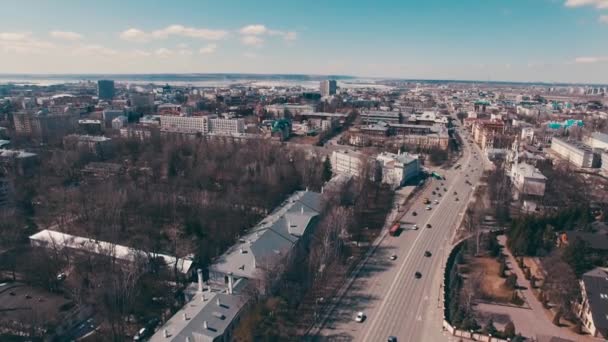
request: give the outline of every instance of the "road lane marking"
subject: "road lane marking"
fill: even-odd
[[[363,341],[369,341],[370,335],[376,326],[378,321],[378,318],[384,310],[384,308],[388,302],[388,299],[392,297],[394,291],[399,279],[403,276],[403,272],[412,253],[417,245],[420,238],[424,235],[426,235],[427,230],[423,230],[416,238],[413,243],[412,246],[403,261],[387,292],[387,296],[384,297],[379,308],[376,312],[377,313],[373,319],[368,330],[364,337]],[[436,213],[441,211],[439,210],[434,210],[429,217],[425,222],[425,224],[432,220]],[[458,182],[458,177],[452,183],[447,193],[451,193],[453,188],[455,187]],[[471,156],[470,154],[468,158],[470,160]],[[441,203],[447,203],[446,201]]]

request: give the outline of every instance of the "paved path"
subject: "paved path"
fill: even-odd
[[[519,293],[528,304],[529,309],[506,306],[487,304],[481,304],[477,305],[476,310],[487,313],[493,314],[494,321],[500,324],[506,324],[506,321],[512,320],[518,332],[527,337],[535,337],[538,335],[545,335],[569,339],[573,341],[594,341],[594,339],[576,334],[567,328],[562,328],[555,326],[547,315],[542,304],[536,297],[533,292],[529,281],[525,279],[523,271],[519,267],[511,252],[506,247],[506,236],[502,235],[498,238],[500,244],[504,247],[503,252],[506,256],[507,264],[511,272],[514,272],[518,276],[517,285],[520,288]]]

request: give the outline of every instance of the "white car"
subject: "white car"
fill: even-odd
[[[412,227],[413,230],[418,230],[418,228],[417,224],[414,224]]]
[[[390,260],[396,260],[397,259],[397,255],[394,254],[390,256]]]
[[[355,320],[356,322],[360,323],[364,321],[366,317],[364,313],[362,312],[358,312],[356,317]]]
[[[430,210],[433,208],[431,206],[427,206],[426,209],[426,210]]]
[[[434,201],[435,204],[439,204],[439,201],[437,200]]]

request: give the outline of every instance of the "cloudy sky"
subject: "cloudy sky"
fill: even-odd
[[[0,73],[219,73],[223,72],[333,74],[378,77],[608,83],[608,0],[379,0],[371,1],[343,0],[274,0],[221,1],[187,0],[158,1],[110,0],[99,1],[87,0],[3,0],[0,15]]]

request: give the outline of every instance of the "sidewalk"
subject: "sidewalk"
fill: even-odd
[[[544,335],[563,338],[575,341],[594,341],[594,339],[584,336],[576,334],[567,328],[561,328],[554,325],[546,314],[542,303],[537,299],[532,290],[531,285],[528,280],[526,280],[523,272],[519,267],[514,257],[506,246],[506,236],[502,235],[497,238],[503,249],[503,253],[506,257],[506,262],[509,270],[517,275],[517,280],[518,292],[528,305],[530,309],[495,305],[489,304],[479,304],[476,309],[482,312],[494,315],[498,318],[497,323],[503,323],[507,316],[515,325],[516,331],[529,338],[535,338],[539,335]]]

